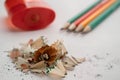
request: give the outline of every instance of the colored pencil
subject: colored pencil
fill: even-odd
[[[74,30],[77,32],[81,31],[83,28],[84,28],[93,20],[103,12],[107,9],[114,3],[118,0],[109,0],[109,2],[99,9],[94,13],[91,15],[89,16],[91,17],[89,17],[78,25],[78,27]]]
[[[94,3],[86,9],[84,11],[80,12],[76,15],[67,21],[67,22],[64,26],[64,27],[60,29],[67,29],[69,26],[71,24],[80,17],[82,16],[89,11],[94,7],[102,1],[100,0],[98,0],[98,1]]]
[[[92,9],[88,12],[78,19],[73,23],[71,25],[68,29],[70,30],[74,30],[79,24],[92,14],[104,5],[110,1],[108,0],[102,0],[102,2],[101,3],[97,5]]]
[[[110,8],[107,9],[109,10],[107,10],[99,16],[88,25],[83,31],[85,33],[90,31],[97,27],[97,26],[109,16],[119,7],[120,7],[120,1],[117,1],[117,2],[113,4]]]

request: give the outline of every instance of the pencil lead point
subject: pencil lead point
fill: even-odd
[[[70,25],[70,23],[68,22],[64,24],[64,28],[63,26],[60,30],[66,30]]]
[[[75,30],[75,32],[79,32],[83,30],[83,26],[81,25],[79,25]]]
[[[76,26],[75,24],[71,24],[68,28],[68,30],[72,31],[73,30],[77,27]]]
[[[82,32],[85,33],[90,32],[88,31],[92,31],[91,30],[90,26],[88,26],[84,28]]]

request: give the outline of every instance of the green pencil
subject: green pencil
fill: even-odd
[[[119,0],[115,3],[105,11],[99,16],[95,19],[86,27],[85,28],[83,31],[85,33],[90,31],[97,27],[102,21],[103,21],[117,9],[120,5],[120,0]]]
[[[60,29],[64,30],[62,29],[67,29],[69,25],[79,18],[80,17],[82,16],[94,7],[102,1],[103,0],[99,0],[93,4],[83,11],[78,13],[77,15],[68,20],[66,24],[65,24],[63,28]]]

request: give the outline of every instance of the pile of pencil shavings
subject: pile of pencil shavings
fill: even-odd
[[[67,70],[74,70],[74,68],[76,65],[85,61],[85,58],[76,58],[72,56],[67,56],[68,53],[62,41],[58,40],[52,44],[50,45],[49,46],[46,42],[46,39],[43,37],[41,37],[36,40],[35,41],[31,39],[31,41],[30,39],[27,43],[21,44],[21,45],[20,49],[16,48],[15,47],[12,51],[11,49],[9,56],[12,60],[15,65],[16,69],[19,69],[24,72],[29,72],[41,74],[44,74],[53,78],[57,79],[61,79],[65,77],[66,74],[67,76]]]

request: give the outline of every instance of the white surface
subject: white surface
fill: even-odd
[[[44,0],[49,3],[56,12],[56,16],[57,15],[55,20],[50,26],[45,29],[36,31],[22,32],[15,32],[9,31],[6,24],[5,19],[7,16],[6,11],[4,7],[4,0],[0,0],[0,80],[48,80],[50,79],[46,77],[29,74],[25,75],[21,72],[17,70],[12,66],[14,66],[11,62],[9,58],[6,55],[8,54],[1,51],[4,51],[9,50],[16,46],[20,43],[22,42],[26,42],[31,38],[35,39],[40,36],[44,36],[48,38],[50,44],[58,39],[63,39],[66,47],[70,55],[72,55],[78,57],[86,57],[87,61],[77,66],[74,71],[70,71],[67,76],[62,80],[120,80],[120,35],[119,37],[120,31],[120,8],[118,9],[107,19],[94,30],[91,32],[85,35],[83,35],[79,33],[69,33],[65,31],[60,31],[60,29],[69,18],[70,18],[80,11],[84,9],[91,4],[97,0]],[[94,57],[94,55],[98,55],[99,59]],[[98,74],[102,75],[96,77],[97,73]],[[112,64],[113,68],[110,68]],[[106,54],[108,53],[109,55]]]

